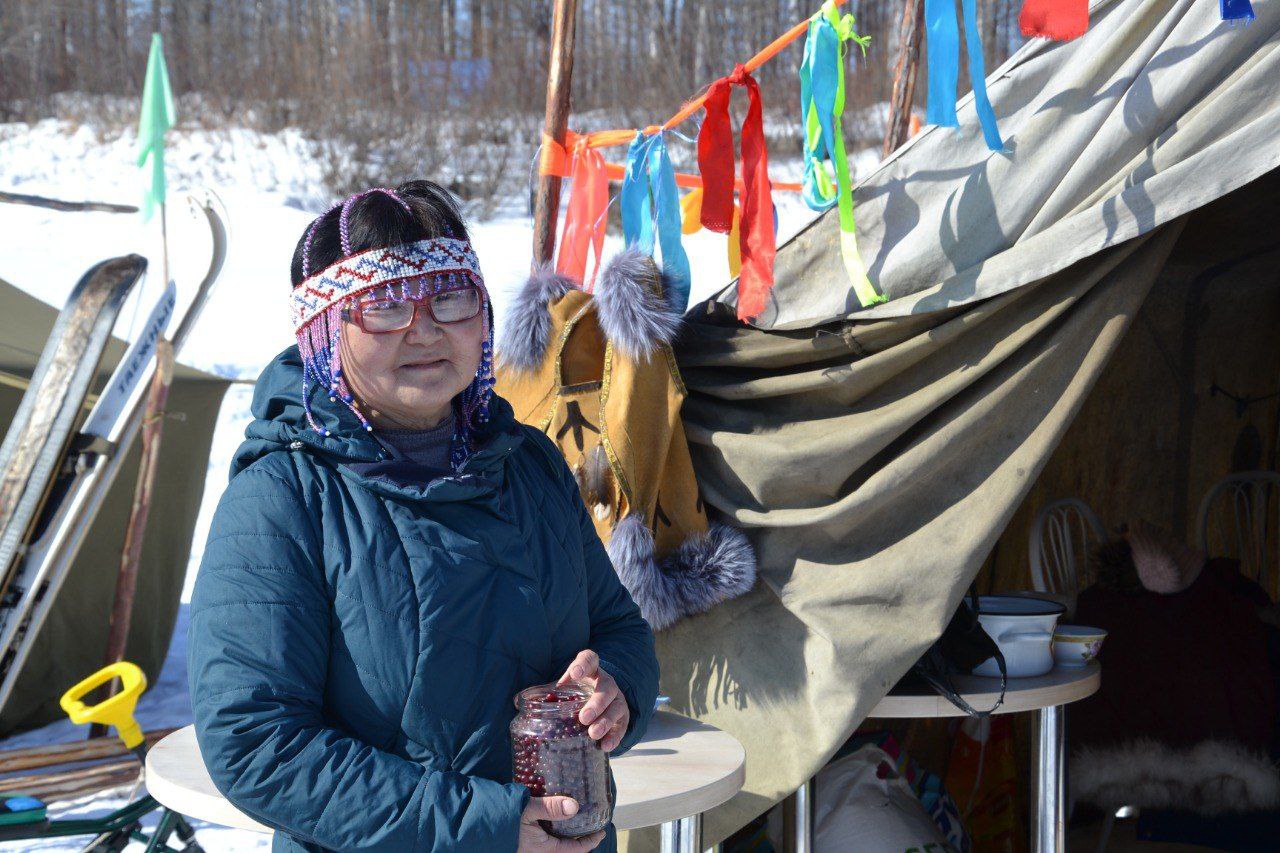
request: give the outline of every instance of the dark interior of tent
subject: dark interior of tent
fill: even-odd
[[[1264,497],[1260,529],[1249,543],[1236,536],[1231,501],[1205,498],[1225,477],[1280,470],[1280,231],[1280,173],[1272,172],[1185,217],[1177,241],[1128,331],[985,563],[975,585],[982,594],[1033,588],[1027,552],[1037,546],[1035,520],[1042,508],[1064,498],[1079,498],[1099,516],[1108,536],[1079,570],[1079,589],[1090,587],[1107,568],[1108,551],[1133,524],[1149,523],[1176,541],[1203,548],[1209,557],[1237,561],[1240,573],[1262,586],[1270,601],[1258,610],[1270,630],[1268,644],[1270,685],[1240,672],[1243,662],[1214,674],[1196,669],[1216,662],[1183,659],[1185,649],[1224,629],[1219,617],[1186,611],[1203,603],[1189,597],[1164,615],[1170,641],[1151,675],[1104,677],[1101,693],[1067,709],[1067,739],[1078,766],[1082,747],[1110,763],[1133,757],[1116,733],[1133,730],[1120,705],[1142,701],[1152,735],[1173,730],[1170,740],[1192,743],[1191,731],[1210,731],[1211,745],[1243,740],[1273,761],[1280,756],[1279,717],[1274,682],[1280,650],[1275,631],[1280,622],[1274,603],[1280,596],[1280,511],[1273,505],[1280,493]],[[1082,848],[1095,844],[1104,830],[1112,834],[1109,849],[1124,849],[1125,840],[1198,837],[1206,843],[1251,846],[1275,831],[1275,815],[1242,828],[1230,814],[1207,820],[1172,811],[1158,812],[1146,825],[1110,826],[1098,807],[1085,804],[1076,812],[1068,844]],[[932,720],[891,727],[923,765],[946,766],[955,733],[944,721]],[[1022,717],[1014,717],[1010,747],[1020,767],[1030,760],[1032,728]],[[1169,720],[1191,705],[1197,709],[1194,721]],[[1149,642],[1137,650],[1158,655],[1160,642]],[[1224,761],[1237,763],[1241,757],[1223,745]],[[1118,669],[1132,663],[1108,658],[1108,666]],[[1191,775],[1189,758],[1178,772]],[[1024,795],[1016,805],[1030,808]]]
[[[1111,544],[1097,543],[1077,582],[1080,590],[1102,583],[1120,534],[1144,522],[1195,549],[1261,586],[1266,595],[1256,609],[1266,629],[1266,658],[1234,647],[1236,629],[1218,600],[1189,588],[1149,621],[1131,613],[1130,633],[1161,631],[1169,640],[1137,639],[1129,648],[1135,660],[1116,660],[1118,638],[1113,628],[1107,675],[1099,694],[1067,709],[1067,733],[1077,797],[1087,793],[1079,776],[1124,760],[1129,745],[1115,733],[1145,729],[1152,736],[1191,747],[1243,742],[1272,761],[1280,756],[1275,680],[1280,649],[1276,639],[1280,593],[1280,492],[1261,493],[1249,520],[1261,529],[1240,531],[1239,507],[1211,491],[1226,478],[1280,470],[1280,231],[1280,174],[1274,171],[1185,217],[1177,242],[1117,350],[990,555],[976,583],[983,592],[1030,589],[1028,550],[1037,547],[1034,518],[1049,503],[1066,498],[1082,499],[1101,519]],[[1243,828],[1229,815],[1212,819],[1192,818],[1173,812],[1127,831],[1154,840],[1163,834],[1247,848],[1276,832],[1275,816]],[[1081,843],[1100,829],[1077,816],[1072,842]],[[1238,766],[1242,758],[1223,745],[1216,758]],[[1142,703],[1144,720],[1135,724],[1128,709]],[[1202,647],[1217,642],[1227,665]],[[1096,761],[1084,764],[1080,750],[1093,749]],[[1177,771],[1190,778],[1194,761],[1188,760]],[[1030,734],[1024,730],[1019,749],[1025,751]]]

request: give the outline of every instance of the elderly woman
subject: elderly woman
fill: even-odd
[[[516,692],[542,682],[580,680],[592,691],[579,716],[601,748],[618,753],[639,740],[653,711],[659,676],[651,631],[612,569],[566,464],[543,433],[515,421],[509,404],[492,394],[492,308],[465,228],[450,196],[428,181],[354,195],[315,220],[299,242],[292,264],[292,306],[298,344],[281,353],[258,378],[250,424],[213,522],[193,599],[189,668],[197,738],[212,780],[234,805],[277,830],[273,850],[482,851],[571,851],[615,848],[612,830],[575,840],[557,839],[542,828],[578,812],[568,797],[535,797],[513,779],[508,731]]]

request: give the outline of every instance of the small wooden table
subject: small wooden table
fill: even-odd
[[[663,853],[688,853],[699,850],[702,813],[727,801],[741,789],[745,776],[745,750],[735,738],[717,728],[668,712],[656,712],[645,737],[632,750],[611,762],[619,792],[613,822],[620,831],[660,825]],[[274,831],[235,808],[214,786],[201,757],[192,726],[187,726],[158,741],[149,751],[146,764],[146,786],[154,799],[186,816],[221,825],[261,832]]]
[[[1036,714],[1037,737],[1035,746],[1036,784],[1033,836],[1033,850],[1037,853],[1059,853],[1065,849],[1066,802],[1065,705],[1086,698],[1098,690],[1102,680],[1099,663],[1093,662],[1083,667],[1058,667],[1044,676],[1009,679],[1004,701],[995,714],[1032,712]],[[966,716],[963,711],[931,689],[923,687],[915,690],[898,690],[884,697],[873,709],[867,718],[937,718]],[[787,808],[795,810],[790,847],[799,853],[812,852],[813,783],[811,779],[793,794]],[[956,676],[954,681],[962,696],[976,711],[990,709],[999,697],[1000,679],[974,676]]]
[[[1082,667],[1058,667],[1043,676],[1009,679],[1003,704],[994,713],[1001,714],[1032,712],[1036,714],[1037,735],[1035,740],[1036,790],[1032,847],[1038,853],[1065,851],[1066,804],[1065,705],[1089,697],[1100,688],[1102,670],[1096,661]],[[882,699],[869,716],[873,718],[928,718],[965,716],[964,712],[934,691],[893,692]],[[957,676],[954,681],[962,696],[976,711],[990,709],[999,697],[1000,679],[974,676]]]

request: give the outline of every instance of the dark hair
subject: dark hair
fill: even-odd
[[[347,221],[351,250],[357,252],[438,237],[469,238],[457,202],[447,190],[429,180],[413,180],[395,187],[394,192],[412,209],[412,214],[385,193],[372,193],[354,202],[348,214]],[[339,228],[340,206],[325,214],[320,220],[310,241],[309,271],[312,275],[343,258]],[[293,288],[303,281],[303,259],[308,235],[304,232],[295,249],[291,265],[291,279]]]

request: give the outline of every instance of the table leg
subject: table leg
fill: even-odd
[[[1060,705],[1036,710],[1036,801],[1033,834],[1033,850],[1037,853],[1060,853],[1065,850],[1066,807],[1065,740],[1065,707]]]
[[[784,848],[787,853],[813,853],[813,805],[814,784],[811,778],[798,788],[784,803]]]
[[[701,833],[701,813],[682,819],[661,824],[660,829],[660,847],[661,853],[701,853],[699,848]]]

